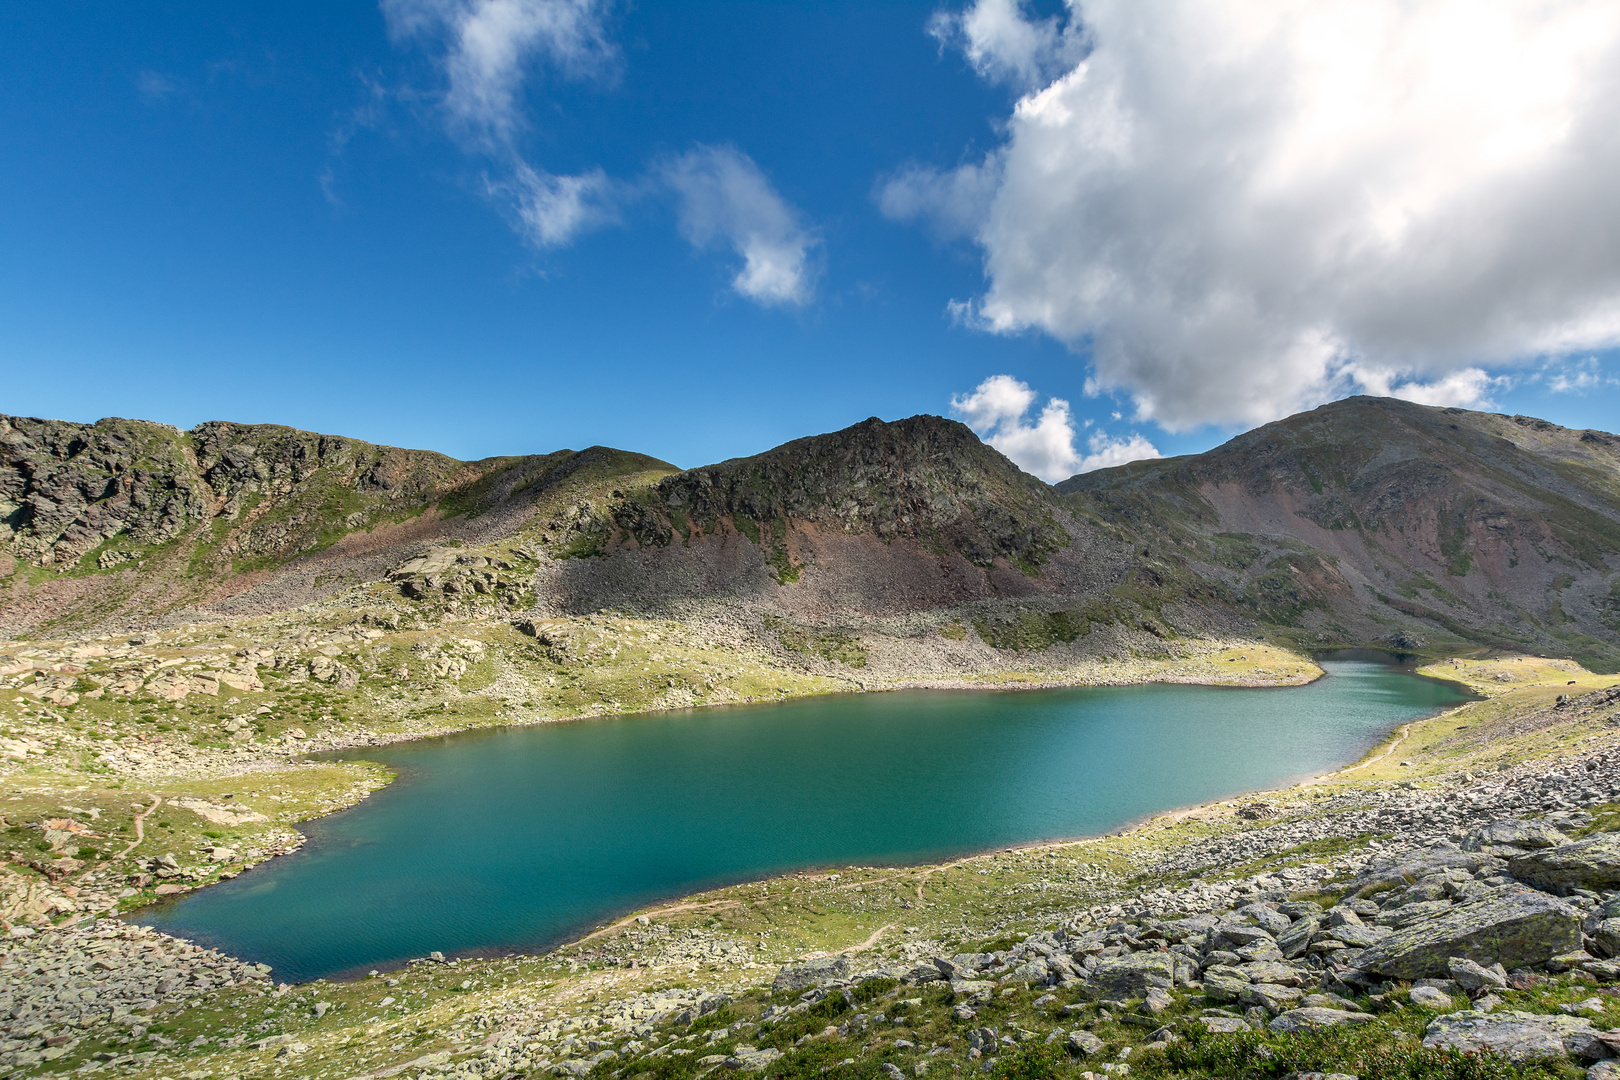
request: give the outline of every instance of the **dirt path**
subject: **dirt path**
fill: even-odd
[[[116,858],[123,858],[136,848],[144,839],[144,818],[162,805],[163,799],[150,793],[145,793],[147,797],[154,799],[152,805],[136,814],[133,819],[135,837]]]
[[[885,932],[894,929],[896,924],[889,923],[882,926],[873,932],[869,937],[859,944],[840,950],[839,955],[849,955],[866,951],[874,947]]]
[[[1412,721],[1396,730],[1396,737],[1383,752],[1350,766],[1325,775],[1320,780],[1349,773],[1372,765],[1392,755],[1406,739],[1415,725],[1424,721]],[[1431,717],[1426,719],[1435,719],[1439,717]]]

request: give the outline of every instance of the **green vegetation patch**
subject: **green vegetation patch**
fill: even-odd
[[[795,625],[775,616],[766,615],[764,620],[767,630],[775,630],[782,646],[790,651],[803,655],[814,656],[854,668],[864,668],[867,661],[867,649],[859,638],[840,630],[823,631]]]
[[[1052,612],[1023,611],[1015,615],[976,619],[973,624],[981,639],[994,648],[1017,651],[1028,651],[1044,649],[1058,643],[1069,643],[1084,635],[1090,628],[1086,612],[1062,610]]]
[[[1279,1078],[1298,1073],[1337,1073],[1354,1075],[1362,1080],[1518,1080],[1524,1076],[1559,1076],[1555,1067],[1530,1065],[1521,1069],[1498,1055],[1425,1048],[1413,1037],[1376,1023],[1364,1026],[1282,1036],[1257,1033],[1210,1034],[1197,1025],[1186,1027],[1183,1037],[1160,1053],[1133,1062],[1132,1072],[1151,1077]]]

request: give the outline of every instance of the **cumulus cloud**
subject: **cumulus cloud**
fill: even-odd
[[[1157,459],[1163,456],[1149,440],[1137,433],[1121,437],[1111,437],[1102,432],[1094,432],[1088,440],[1088,448],[1090,452],[1081,458],[1074,472],[1083,473],[1117,466],[1140,460]]]
[[[944,47],[958,47],[978,74],[989,80],[1025,89],[1041,85],[1063,70],[1065,60],[1078,50],[1078,44],[1056,17],[1036,21],[1026,17],[1023,0],[979,0],[962,12],[937,11],[928,22],[928,33]]]
[[[604,28],[607,0],[382,0],[382,10],[394,37],[426,39],[443,49],[439,57],[447,83],[442,102],[455,131],[477,143],[506,142],[523,123],[518,94],[528,70],[541,59],[568,78],[595,76],[611,68],[618,55]]]
[[[1044,331],[1090,357],[1094,389],[1129,394],[1141,418],[1177,431],[1206,423],[1254,424],[1358,390],[1457,403],[1487,402],[1495,369],[1620,343],[1620,129],[1611,116],[1620,94],[1620,7],[1608,0],[1505,0],[1485,5],[1456,0],[1071,0],[1066,26],[1033,21],[1011,0],[978,0],[964,12],[931,22],[989,79],[1045,69],[1019,57],[1059,56],[1066,69],[1016,102],[1002,145],[967,171],[906,170],[879,190],[879,206],[896,219],[931,217],[943,233],[969,231],[983,252],[987,289],[972,307],[972,323],[999,332]]]
[[[1495,404],[1489,395],[1494,388],[1505,388],[1509,380],[1504,377],[1493,377],[1479,367],[1463,368],[1427,382],[1415,379],[1402,378],[1398,372],[1362,366],[1352,366],[1348,371],[1360,389],[1372,394],[1403,399],[1430,406],[1492,408]]]
[[[720,243],[730,246],[743,262],[731,283],[735,292],[763,305],[802,305],[812,297],[815,274],[809,258],[817,242],[800,223],[798,213],[778,194],[752,159],[733,147],[700,145],[689,152],[663,161],[655,171],[676,197],[679,228],[684,238],[696,248],[705,249]]]
[[[951,409],[983,439],[1027,472],[1052,484],[1079,473],[1162,455],[1147,439],[1138,434],[1113,438],[1098,430],[1088,440],[1089,454],[1082,455],[1075,447],[1077,433],[1068,401],[1050,397],[1033,421],[1028,418],[1038,395],[1026,384],[1008,375],[998,375],[985,379],[972,393],[951,398]]]

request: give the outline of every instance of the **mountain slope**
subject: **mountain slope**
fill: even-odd
[[[1148,537],[1196,578],[1225,587],[1238,610],[1336,642],[1458,640],[1504,648],[1559,650],[1612,669],[1620,656],[1620,438],[1602,432],[1569,430],[1537,419],[1423,406],[1391,399],[1358,396],[1256,429],[1202,455],[1128,465],[1072,478],[1058,485],[1077,512]]]
[[[463,462],[436,453],[388,447],[277,426],[208,422],[186,432],[166,425],[111,417],[90,425],[0,415],[0,629],[38,631],[137,622],[168,614],[246,613],[289,607],[381,575],[429,542],[482,543],[518,528],[541,496],[569,486],[571,478],[654,467],[661,476],[674,468],[639,455],[604,450]]]
[[[353,603],[408,603],[417,618],[519,620],[614,610],[789,627],[788,634],[874,632],[909,641],[967,641],[961,647],[1038,653],[1055,645],[1128,656],[1178,637],[1270,635],[1299,646],[1483,647],[1571,655],[1600,670],[1620,670],[1620,438],[1534,420],[1357,397],[1264,426],[1201,455],[1135,464],[1075,477],[1053,488],[1029,476],[959,423],[931,416],[867,422],[685,472],[647,456],[605,447],[469,462],[274,426],[207,423],[189,432],[139,421],[63,422],[0,417],[0,629],[11,634],[142,625],[283,610],[354,589]]]
[[[1123,578],[1126,549],[1075,518],[1052,488],[1021,470],[959,423],[929,415],[892,422],[870,419],[840,431],[796,440],[760,454],[681,472],[630,491],[594,511],[588,545],[575,540],[566,550],[599,557],[553,567],[547,579],[558,610],[577,611],[609,607],[651,607],[710,599],[756,602],[809,621],[898,615],[974,603],[1085,595]]]

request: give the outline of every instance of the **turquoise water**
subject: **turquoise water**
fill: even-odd
[[[809,866],[912,862],[1017,842],[1102,833],[1154,812],[1269,786],[1356,758],[1392,727],[1462,700],[1458,690],[1372,661],[1327,661],[1328,676],[1306,687],[1256,690],[1161,685],[1012,692],[900,692],[833,696],[766,705],[640,716],[481,733],[364,751],[399,771],[398,781],[356,808],[307,824],[308,845],[230,881],[142,912],[141,921],[273,966],[279,979],[298,981],[427,954],[541,946],[562,940],[618,912],[721,884]]]

